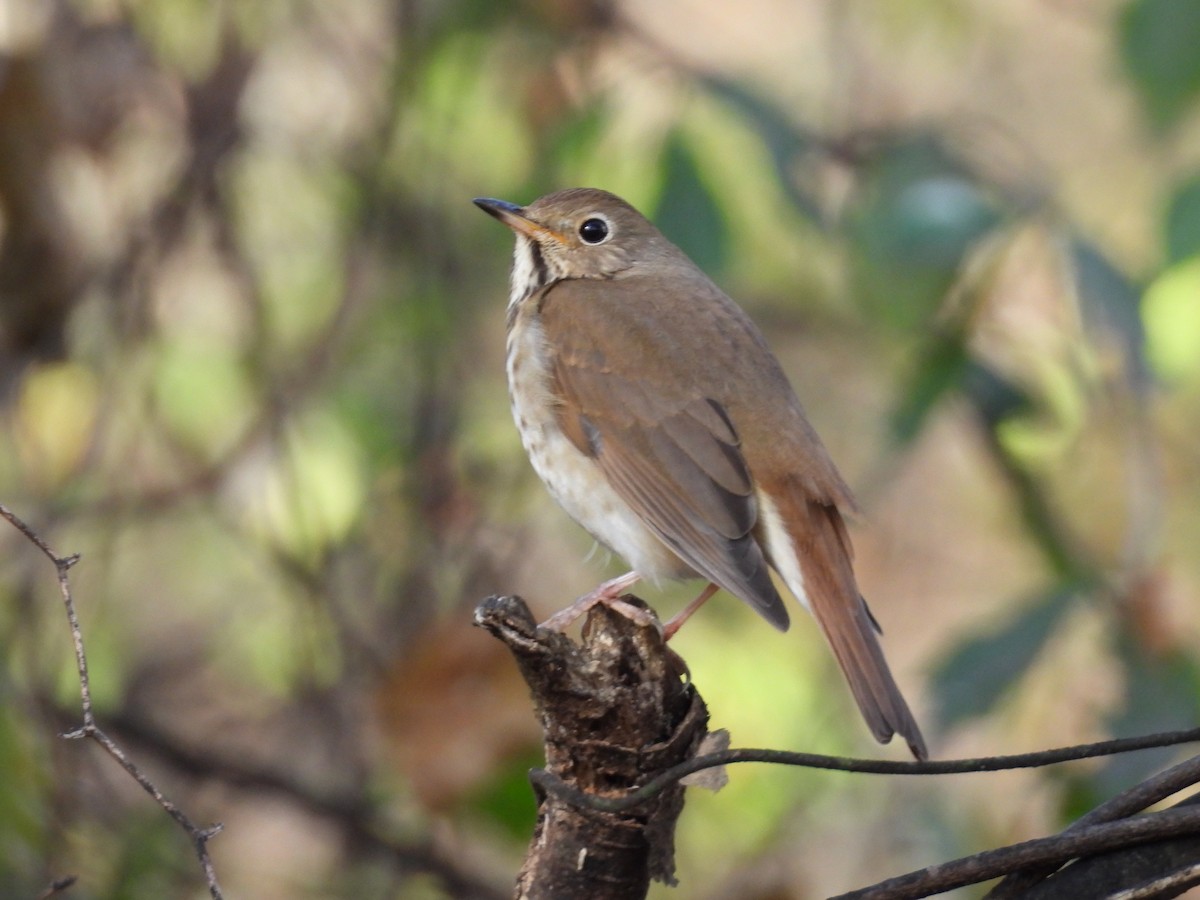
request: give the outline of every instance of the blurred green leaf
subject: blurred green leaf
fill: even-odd
[[[1148,367],[1146,357],[1146,338],[1140,312],[1140,291],[1108,258],[1099,248],[1085,239],[1078,237],[1071,241],[1070,256],[1076,276],[1079,299],[1085,324],[1095,332],[1115,338],[1125,358],[1126,368],[1132,385],[1139,390],[1148,385]]]
[[[39,746],[38,735],[29,733],[28,727],[13,707],[18,698],[10,689],[5,678],[0,676],[0,770],[5,774],[0,781],[0,886],[11,882],[19,874],[31,878],[41,875],[39,855],[46,839],[45,833],[51,814],[47,804],[47,791],[51,786],[45,766],[46,747]]]
[[[171,428],[174,435],[212,460],[225,453],[247,426],[254,412],[256,397],[245,363],[236,349],[216,343],[182,339],[162,341],[155,364],[154,397],[163,419]]]
[[[937,403],[944,395],[961,384],[968,367],[968,353],[964,335],[958,330],[934,336],[931,344],[924,347],[906,386],[902,392],[899,405],[891,417],[890,428],[893,441],[904,446],[914,439]]]
[[[945,296],[959,276],[960,266],[971,247],[1001,221],[1000,211],[978,183],[954,161],[932,137],[916,137],[885,148],[864,168],[861,191],[849,210],[848,227],[855,253],[855,273],[859,295],[873,319],[902,330],[912,330],[923,326],[940,307]]]
[[[586,158],[602,140],[603,132],[609,121],[608,111],[600,104],[593,103],[576,112],[558,125],[548,141],[552,147],[549,157],[557,161],[559,166],[569,171],[579,166],[580,161]],[[547,192],[541,184],[534,186],[534,192]]]
[[[1123,630],[1117,648],[1125,679],[1125,690],[1122,704],[1108,717],[1111,733],[1117,736],[1132,736],[1191,727],[1200,715],[1200,671],[1193,656],[1181,650],[1151,651]],[[1179,754],[1178,748],[1163,748],[1134,754],[1123,754],[1109,759],[1093,779],[1097,796],[1109,796],[1138,782]]]
[[[92,440],[102,398],[96,375],[89,367],[72,362],[40,364],[29,369],[22,383],[12,435],[24,466],[25,477],[47,489],[58,489],[83,460]]]
[[[212,7],[201,0],[175,0],[169,3],[140,3],[131,8],[130,12],[140,32],[161,58],[196,80],[203,78],[218,61],[223,27],[227,24],[223,15],[215,15]]]
[[[466,805],[498,826],[516,842],[523,843],[527,840],[532,824],[536,817],[537,803],[529,778],[529,769],[545,765],[540,750],[513,758],[490,780],[476,793],[467,799]]]
[[[1178,380],[1195,379],[1200,375],[1200,353],[1196,352],[1200,344],[1200,253],[1192,258],[1167,268],[1146,289],[1142,305],[1142,313],[1147,336],[1147,353],[1157,374],[1169,382]]]
[[[817,147],[818,141],[814,134],[788,118],[780,108],[731,80],[713,77],[705,80],[705,84],[716,97],[730,105],[747,120],[769,152],[784,193],[797,210],[818,226],[826,226],[825,217],[817,200],[801,188],[796,179],[795,172],[797,160]]]
[[[1013,415],[1030,408],[1031,402],[1027,394],[999,373],[970,357],[965,335],[959,329],[935,334],[930,344],[925,346],[904,390],[899,405],[891,417],[890,428],[893,441],[900,445],[910,443],[918,434],[938,402],[950,391],[963,390],[986,425],[993,428]]]
[[[323,411],[296,421],[286,434],[286,443],[270,468],[264,467],[259,476],[258,492],[253,505],[247,507],[247,526],[296,558],[315,562],[332,545],[344,540],[362,513],[366,494],[365,475],[361,452],[352,433],[341,420]]]
[[[663,155],[663,189],[654,218],[662,231],[702,268],[710,274],[717,274],[725,265],[728,246],[728,230],[724,214],[719,204],[701,177],[695,156],[681,135],[677,132],[668,137]]]
[[[1089,775],[1060,767],[1053,767],[1047,770],[1048,777],[1057,779],[1061,791],[1058,802],[1058,819],[1063,822],[1073,822],[1092,810],[1096,806],[1109,797],[1099,794],[1094,779]]]
[[[134,900],[154,896],[178,896],[181,884],[193,884],[196,878],[187,854],[180,849],[184,844],[184,838],[170,820],[151,809],[138,814],[131,823],[127,821],[118,837],[122,843],[113,848],[114,853],[111,861],[113,882],[109,896],[116,900]]]
[[[975,410],[987,427],[994,429],[1013,416],[1030,410],[1033,405],[1030,396],[1010,380],[993,369],[973,359],[968,364],[964,377],[964,388]]]
[[[397,128],[386,159],[388,186],[431,205],[451,208],[466,196],[482,193],[503,197],[526,181],[537,158],[527,120],[520,107],[521,93],[513,89],[511,69],[503,57],[508,48],[485,33],[455,31],[428,53],[413,84],[414,91]]]
[[[1078,589],[1071,583],[1064,583],[1053,588],[1022,609],[1015,618],[993,631],[968,639],[938,665],[932,678],[938,727],[944,729],[964,721],[987,714],[1032,664],[1066,612],[1071,608]]]
[[[1169,204],[1166,219],[1166,243],[1168,263],[1176,263],[1194,255],[1200,254],[1200,174],[1179,185]]]
[[[360,199],[351,181],[338,169],[314,166],[277,154],[264,153],[243,157],[230,174],[237,184],[238,222],[241,235],[257,266],[267,345],[282,357],[289,357],[326,336],[343,292],[341,255],[347,226]]]
[[[1122,12],[1119,31],[1120,49],[1125,64],[1139,91],[1145,110],[1152,125],[1161,130],[1174,125],[1200,93],[1200,4],[1192,0],[1132,0]]]

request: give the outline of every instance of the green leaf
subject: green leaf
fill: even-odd
[[[1011,381],[990,367],[973,360],[968,365],[963,381],[963,387],[975,410],[987,427],[993,430],[1003,422],[1018,414],[1028,412],[1034,405],[1028,394]]]
[[[705,84],[712,93],[735,109],[750,125],[757,134],[771,156],[778,179],[785,195],[797,210],[817,226],[826,228],[828,224],[816,198],[805,192],[797,182],[795,175],[797,159],[815,150],[819,142],[814,134],[788,118],[782,110],[762,97],[729,80],[714,77],[706,79]]]
[[[601,103],[591,103],[579,110],[568,115],[556,124],[548,142],[552,147],[549,157],[557,162],[560,167],[569,170],[579,166],[579,161],[587,157],[601,141],[610,117],[606,108]]]
[[[181,878],[190,877],[188,856],[180,851],[179,838],[170,821],[162,816],[149,811],[140,813],[124,824],[117,837],[120,843],[108,850],[114,856],[109,862],[112,868],[112,883],[107,896],[118,898],[127,898],[172,895]]]
[[[1153,652],[1124,632],[1117,649],[1124,670],[1125,692],[1122,705],[1109,717],[1110,731],[1117,736],[1131,736],[1192,727],[1200,714],[1200,673],[1195,660],[1180,650]],[[1094,778],[1098,793],[1109,796],[1139,781],[1166,764],[1179,753],[1177,748],[1164,748],[1133,754],[1124,754],[1109,760]]]
[[[960,386],[967,372],[968,358],[965,336],[959,330],[934,336],[932,343],[925,347],[901,395],[900,404],[892,414],[890,425],[891,437],[897,444],[904,445],[913,440],[940,399],[948,392]]]
[[[727,256],[728,232],[725,217],[718,203],[701,177],[695,156],[680,134],[676,132],[667,139],[662,161],[664,185],[654,218],[663,232],[703,269],[713,275],[724,267]]]
[[[1135,0],[1125,7],[1120,20],[1120,48],[1124,62],[1139,91],[1148,118],[1156,129],[1165,130],[1176,123],[1200,94],[1200,4],[1193,0]]]
[[[0,673],[0,770],[6,774],[0,781],[0,882],[16,896],[18,890],[14,883],[18,877],[33,879],[41,876],[39,863],[53,816],[49,800],[54,790],[48,771],[46,735],[39,735],[17,711],[22,702],[20,693],[7,682],[7,673]],[[11,608],[16,609],[18,605],[14,600]]]
[[[1125,356],[1126,368],[1131,384],[1139,390],[1149,385],[1149,369],[1146,356],[1146,337],[1140,311],[1141,291],[1090,241],[1077,237],[1071,241],[1070,256],[1076,275],[1077,288],[1085,325],[1094,331],[1114,337]]]
[[[1031,665],[1075,599],[1077,588],[1073,583],[1063,583],[1039,596],[1012,620],[993,631],[968,639],[938,665],[932,679],[938,727],[944,729],[958,723],[987,714]]]
[[[501,829],[509,837],[518,843],[527,840],[530,828],[536,817],[537,803],[534,791],[529,781],[529,769],[544,765],[540,748],[518,755],[506,761],[499,772],[476,792],[464,800],[466,806]]]
[[[1166,245],[1168,262],[1172,264],[1177,263],[1191,256],[1200,254],[1200,174],[1179,185],[1171,200],[1166,214]]]
[[[864,168],[860,189],[849,208],[847,226],[854,253],[856,290],[872,319],[907,332],[925,327],[959,276],[963,260],[976,243],[1001,221],[1001,210],[975,179],[930,136],[919,136],[884,147]]]
[[[1169,382],[1200,380],[1200,355],[1196,352],[1200,344],[1200,252],[1190,258],[1166,268],[1146,288],[1141,308],[1147,336],[1147,354],[1157,375]]]
[[[213,341],[182,336],[177,339],[161,341],[153,387],[155,400],[173,434],[213,460],[226,453],[251,421],[255,405],[254,387],[238,348]]]
[[[1014,415],[1029,410],[1033,404],[1028,395],[1012,382],[990,368],[970,357],[964,334],[956,330],[936,335],[930,344],[925,347],[904,391],[900,404],[893,413],[890,424],[891,437],[897,444],[904,445],[915,439],[939,401],[949,392],[957,390],[964,392],[985,424],[992,428]]]

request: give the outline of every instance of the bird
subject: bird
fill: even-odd
[[[599,602],[636,617],[648,614],[620,599],[639,580],[702,578],[709,584],[664,630],[667,638],[720,588],[745,601],[774,627],[786,631],[790,615],[770,575],[771,568],[817,620],[871,733],[883,744],[899,733],[919,761],[929,757],[925,740],[883,656],[878,625],[857,585],[845,515],[856,511],[854,500],[759,328],[691,259],[630,204],[604,189],[574,188],[548,194],[525,206],[490,198],[476,198],[473,203],[511,229],[516,239],[506,317],[506,371],[513,417],[532,466],[556,502],[600,543],[630,564],[630,572],[605,582],[544,623],[559,630]]]

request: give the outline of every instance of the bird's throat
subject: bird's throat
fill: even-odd
[[[529,296],[546,285],[551,279],[548,266],[540,246],[534,241],[519,235],[516,241],[513,266],[511,272],[509,309],[511,310]]]

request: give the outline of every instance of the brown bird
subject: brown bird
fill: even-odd
[[[597,540],[630,563],[632,571],[600,586],[546,623],[561,629],[597,601],[632,611],[619,597],[640,579],[701,577],[711,584],[665,629],[668,636],[720,587],[741,598],[781,631],[788,627],[789,615],[768,573],[770,565],[819,622],[873,735],[883,743],[899,732],[919,760],[928,757],[924,740],[882,654],[875,621],[855,583],[851,544],[841,512],[854,510],[854,501],[757,326],[690,259],[629,204],[604,190],[574,189],[548,194],[526,207],[490,198],[473,201],[516,233],[507,318],[507,372],[513,415],[534,468],[557,502]]]

